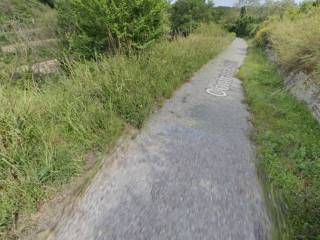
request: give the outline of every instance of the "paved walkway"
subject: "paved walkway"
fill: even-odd
[[[50,239],[65,240],[117,240],[155,239],[182,240],[263,240],[268,239],[269,220],[266,215],[261,188],[257,179],[254,161],[254,149],[248,138],[250,127],[248,121],[249,114],[244,103],[243,91],[239,80],[233,78],[233,74],[242,63],[246,53],[246,42],[237,38],[222,54],[202,68],[191,81],[180,88],[149,121],[137,138],[131,141],[127,149],[116,156],[116,164],[112,169],[104,167],[92,183],[72,215],[60,222]]]

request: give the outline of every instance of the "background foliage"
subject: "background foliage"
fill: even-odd
[[[214,20],[214,14],[213,1],[199,0],[178,0],[170,7],[170,12],[171,28],[172,34],[178,34],[186,36],[198,27],[200,23],[206,22],[207,23]]]
[[[293,70],[297,71],[301,70],[309,74],[313,75],[318,82],[320,81],[320,27],[320,4],[317,2],[310,2],[302,4],[300,7],[290,6],[280,15],[273,16],[263,23],[255,38],[257,44],[261,46],[265,46],[267,45],[273,49],[276,53],[278,63],[285,69],[289,71]]]
[[[237,18],[227,26],[228,30],[232,32],[235,32],[238,37],[244,37],[253,36],[257,30],[259,26],[259,23],[261,23],[261,19],[258,18],[251,15],[248,15],[246,7],[242,7],[240,10],[240,14],[238,18]]]

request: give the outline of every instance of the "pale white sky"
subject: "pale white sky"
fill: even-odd
[[[235,6],[233,5],[239,1],[237,0],[214,0],[215,6]],[[302,2],[302,0],[295,0],[297,3]]]

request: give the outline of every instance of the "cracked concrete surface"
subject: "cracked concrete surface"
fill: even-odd
[[[111,169],[106,166],[97,175],[72,213],[61,220],[49,239],[64,240],[78,240],[155,239],[186,239],[235,240],[262,240],[269,239],[270,222],[267,216],[261,187],[258,180],[255,167],[254,148],[248,137],[250,130],[247,107],[244,102],[243,90],[240,81],[234,78],[234,74],[242,63],[246,54],[246,42],[237,38],[229,47],[195,74],[191,81],[182,86],[147,123],[138,136],[129,143],[127,149],[114,156],[115,163]],[[226,96],[220,97],[208,94],[206,90],[218,82],[221,77],[231,79]]]

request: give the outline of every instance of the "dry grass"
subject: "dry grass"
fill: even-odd
[[[281,20],[277,19],[275,21],[271,21],[267,27],[269,32],[269,39],[272,47],[277,53],[280,64],[288,70],[302,70],[310,74],[315,74],[316,78],[320,81],[320,9],[317,7],[314,11],[294,17],[286,16]]]

